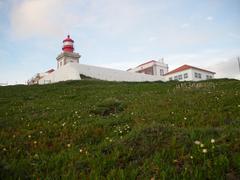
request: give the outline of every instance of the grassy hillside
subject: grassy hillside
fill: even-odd
[[[216,80],[193,83],[170,82],[166,83],[125,83],[107,82],[86,80],[67,82],[49,85],[20,86],[0,87],[0,179],[59,179],[117,179],[240,179],[240,81],[232,80]]]

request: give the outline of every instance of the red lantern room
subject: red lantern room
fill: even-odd
[[[74,50],[74,46],[73,45],[74,41],[70,38],[70,35],[68,35],[66,39],[63,40],[63,46],[62,50],[65,52],[73,52]]]

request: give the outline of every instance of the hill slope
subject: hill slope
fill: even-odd
[[[154,83],[124,83],[93,81],[76,81],[40,86],[20,86],[0,87],[0,125],[1,129],[0,136],[0,179],[29,179],[59,179],[60,176],[67,179],[149,179],[153,178],[158,179],[240,179],[240,82],[235,80],[213,80],[196,83],[169,82],[165,83],[158,82]]]

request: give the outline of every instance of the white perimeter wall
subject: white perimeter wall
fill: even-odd
[[[76,63],[69,63],[64,66],[58,69],[52,73],[40,79],[39,84],[53,83],[61,81],[72,80],[80,80],[80,74],[91,77],[97,79],[111,81],[124,81],[133,82],[154,81],[164,81],[164,77],[159,76],[155,76],[138,73],[124,71],[112,69],[93,66],[80,64]]]

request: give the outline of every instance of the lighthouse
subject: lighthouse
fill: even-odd
[[[64,39],[63,42],[62,52],[58,55],[56,59],[57,59],[57,69],[58,69],[64,66],[69,63],[79,63],[79,59],[81,56],[77,53],[74,52],[74,41],[75,40],[71,39],[70,35],[68,35],[67,38]]]

